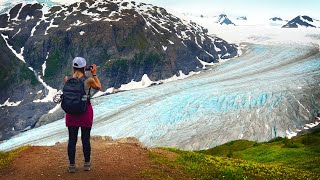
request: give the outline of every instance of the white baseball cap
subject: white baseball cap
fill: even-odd
[[[86,67],[86,60],[84,58],[80,57],[76,57],[73,59],[73,63],[72,66],[76,68],[81,68]]]

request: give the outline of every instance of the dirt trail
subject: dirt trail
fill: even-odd
[[[83,171],[83,158],[81,140],[78,139],[76,157],[76,173],[71,174],[67,171],[68,164],[67,149],[67,144],[65,143],[47,147],[31,147],[17,155],[7,168],[0,170],[0,176],[2,180],[7,179],[44,179],[48,180],[53,179],[142,179],[141,172],[155,166],[149,156],[150,151],[145,148],[134,138],[128,138],[116,140],[106,137],[93,137],[91,141],[92,150],[91,159],[92,167],[91,171]]]

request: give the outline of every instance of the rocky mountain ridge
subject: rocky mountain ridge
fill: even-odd
[[[0,139],[4,139],[28,127],[33,127],[39,120],[42,115],[48,113],[55,105],[50,97],[63,87],[62,80],[64,76],[71,73],[71,61],[76,56],[82,56],[87,59],[88,64],[95,63],[99,65],[98,75],[103,85],[103,92],[109,88],[118,88],[122,85],[133,81],[140,81],[146,74],[150,80],[155,81],[185,74],[195,71],[201,71],[205,63],[214,63],[222,59],[232,58],[238,54],[236,45],[228,43],[222,39],[208,35],[206,29],[192,22],[188,22],[168,13],[165,9],[147,4],[116,0],[112,1],[101,1],[87,0],[69,5],[56,6],[49,8],[40,4],[19,4],[15,6],[7,13],[0,15],[0,42],[1,46],[0,65],[1,69],[0,78],[4,82],[0,91],[0,105],[7,101],[14,102],[20,102],[18,106],[2,106],[0,113],[3,118],[0,127]]]
[[[319,28],[320,26],[320,21],[312,18],[308,16],[304,15],[305,16],[298,16],[291,20],[286,24],[281,27],[284,28],[291,28],[306,27]]]

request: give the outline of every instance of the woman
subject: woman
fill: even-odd
[[[91,166],[90,159],[91,150],[90,139],[90,133],[92,125],[93,119],[93,111],[91,103],[88,97],[87,104],[87,111],[79,116],[74,116],[70,114],[66,114],[66,125],[68,128],[69,135],[68,148],[68,155],[70,164],[69,165],[69,172],[74,174],[75,170],[75,158],[76,146],[78,134],[79,126],[81,129],[81,138],[83,147],[84,161],[84,170],[89,171]],[[88,95],[90,95],[90,87],[97,90],[101,90],[101,84],[96,74],[97,65],[93,64],[90,70],[92,77],[87,78],[84,82],[85,86],[85,90]],[[80,79],[81,77],[85,76],[86,60],[81,57],[77,57],[73,59],[73,73],[72,77]],[[66,83],[69,78],[67,75],[64,79]]]

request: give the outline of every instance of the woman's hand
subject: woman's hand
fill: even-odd
[[[92,75],[96,75],[97,67],[97,65],[95,64],[93,64],[91,69],[90,70],[90,71]]]
[[[100,90],[101,89],[101,85],[100,81],[96,75],[97,68],[96,64],[93,64],[91,69],[90,70],[90,71],[93,76],[93,78],[89,77],[87,82],[88,82],[89,87],[91,87],[97,90]]]

